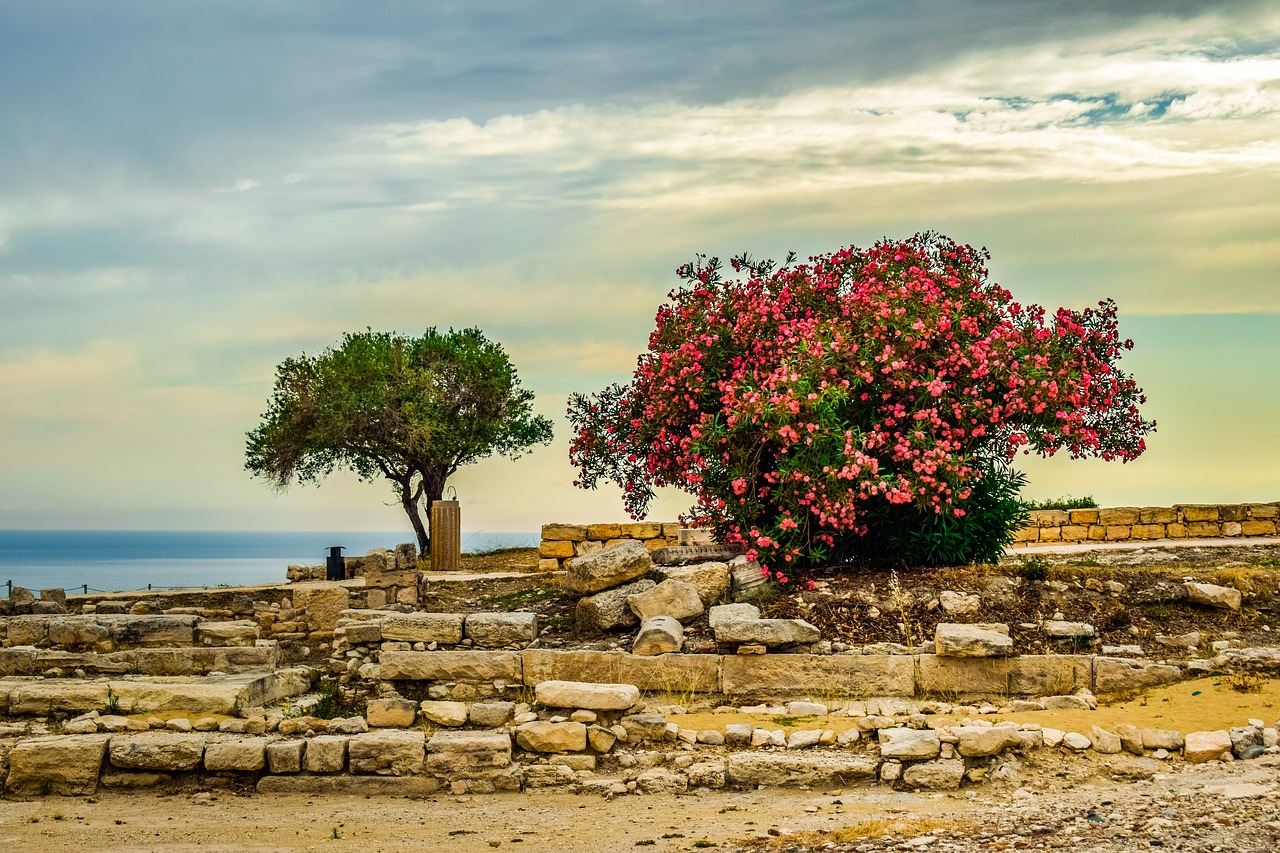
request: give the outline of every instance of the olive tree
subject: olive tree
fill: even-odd
[[[516,371],[503,348],[473,328],[443,333],[431,327],[417,338],[370,330],[345,335],[341,343],[317,355],[288,358],[278,366],[271,401],[258,426],[247,434],[246,469],[282,490],[293,483],[317,483],[337,468],[348,468],[364,481],[384,479],[391,483],[424,553],[430,549],[429,520],[431,504],[442,498],[448,478],[461,467],[496,453],[514,459],[536,444],[549,444],[553,433],[550,419],[532,414],[533,392],[521,387]]]

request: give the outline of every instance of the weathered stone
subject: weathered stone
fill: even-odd
[[[1187,762],[1192,764],[1201,763],[1217,760],[1225,754],[1232,754],[1232,744],[1229,732],[1225,730],[1212,731],[1193,732],[1185,735],[1184,752],[1184,757]]]
[[[688,778],[682,774],[658,766],[640,773],[636,778],[637,789],[643,794],[658,794],[679,793],[688,789]]]
[[[420,712],[422,717],[429,722],[450,727],[459,727],[465,724],[468,718],[468,710],[465,702],[424,700],[420,704]]]
[[[109,755],[111,764],[119,768],[169,771],[192,770],[199,766],[205,747],[206,738],[202,735],[156,732],[112,737],[110,742]]]
[[[1093,748],[1096,752],[1104,754],[1119,754],[1122,750],[1123,746],[1120,736],[1095,725],[1091,728],[1091,737]]]
[[[576,623],[581,629],[603,631],[631,627],[639,624],[639,620],[629,605],[629,597],[657,587],[652,580],[642,579],[631,583],[579,599],[576,610]]]
[[[496,768],[505,768],[511,763],[512,745],[510,736],[506,732],[490,731],[441,731],[433,734],[427,743],[428,759],[427,769],[434,773],[468,772]]]
[[[840,786],[875,778],[878,762],[872,758],[842,753],[796,752],[780,753],[742,752],[730,755],[725,766],[727,783],[737,786],[752,787],[763,785],[769,787]]]
[[[719,789],[725,787],[727,781],[725,763],[718,761],[702,761],[689,766],[685,771],[689,787],[698,788]]]
[[[471,705],[468,711],[468,720],[473,725],[485,728],[497,728],[506,724],[512,719],[515,706],[513,702],[505,701],[495,701],[482,703],[478,702]]]
[[[412,726],[416,720],[416,703],[402,698],[370,699],[367,704],[366,718],[370,726],[382,728],[386,727],[405,728]]]
[[[904,768],[901,778],[901,785],[905,788],[915,790],[953,790],[959,788],[965,774],[965,762],[957,759],[939,759],[910,764]]]
[[[196,626],[195,641],[199,644],[209,646],[240,647],[253,647],[260,637],[260,629],[257,622],[246,621],[214,622],[205,622]]]
[[[339,614],[350,607],[350,595],[346,588],[335,583],[309,583],[299,585],[293,592],[293,602],[295,610],[304,610],[306,614],[306,622],[310,631],[332,631],[336,628]]]
[[[760,620],[760,609],[750,603],[736,603],[710,607],[708,614],[708,624],[715,632],[720,626],[734,622]]]
[[[36,796],[46,793],[72,796],[92,794],[96,790],[104,756],[110,739],[108,735],[72,735],[33,738],[19,741],[8,754],[9,774],[4,786],[5,793],[18,796]]]
[[[1244,758],[1250,748],[1256,747],[1259,754],[1263,746],[1263,732],[1261,728],[1253,725],[1239,727],[1232,727],[1228,731],[1232,744],[1233,755],[1237,758]]]
[[[265,749],[267,742],[266,738],[243,738],[227,741],[210,742],[204,749],[204,766],[207,771],[260,771],[265,765]]]
[[[428,777],[350,776],[282,776],[266,775],[257,782],[256,791],[261,794],[284,794],[298,796],[327,796],[332,795],[353,797],[394,796],[419,798],[440,792],[442,784],[437,778]]]
[[[635,685],[642,690],[663,691],[676,690],[694,692],[721,692],[720,658],[714,655],[702,654],[669,654],[651,657],[634,655],[619,651],[603,652],[587,650],[564,651],[532,649],[522,652],[524,684],[533,686],[545,681],[557,680],[602,683],[618,683]]]
[[[731,577],[731,593],[735,601],[741,601],[755,590],[764,585],[765,579],[761,565],[755,560],[749,560],[744,556],[739,556],[730,561],[728,566]]]
[[[656,550],[651,554],[655,566],[670,567],[712,562],[727,563],[740,553],[739,549],[712,544],[706,545],[685,545],[664,547]]]
[[[588,537],[588,529],[585,525],[565,524],[544,524],[541,530],[541,540],[568,541],[582,541]]]
[[[479,648],[500,648],[513,645],[523,647],[537,639],[538,633],[537,615],[531,612],[511,612],[507,613],[472,613],[465,618],[464,634]]]
[[[1013,654],[1013,644],[1006,627],[1003,631],[991,626],[954,623],[939,623],[935,633],[936,652],[938,656],[955,657],[1002,657]]]
[[[757,619],[753,620],[743,620],[721,621],[714,631],[717,643],[757,644],[774,647],[818,642],[821,638],[819,629],[806,621],[798,619]]]
[[[1143,749],[1163,749],[1173,752],[1183,749],[1185,742],[1183,735],[1179,731],[1148,728],[1141,728],[1140,733]]]
[[[1242,599],[1240,591],[1234,588],[1205,583],[1197,583],[1190,582],[1183,584],[1189,602],[1203,606],[1236,611],[1240,610]]]
[[[368,724],[365,718],[360,716],[354,716],[343,718],[337,718],[329,720],[326,727],[326,731],[332,734],[355,734],[367,732],[369,728]]]
[[[1154,758],[1148,758],[1129,755],[1121,755],[1110,759],[1107,763],[1108,769],[1116,776],[1128,779],[1149,779],[1157,773],[1167,772],[1167,766]]]
[[[646,714],[624,716],[620,723],[627,735],[627,742],[633,744],[645,741],[657,742],[669,739],[670,735],[667,728],[666,719],[662,715]]]
[[[305,770],[312,773],[335,773],[343,771],[345,765],[349,738],[345,736],[331,735],[320,735],[307,741],[303,764]]]
[[[306,742],[302,740],[287,740],[268,743],[265,749],[265,754],[268,768],[270,773],[276,774],[301,772],[302,766],[302,760]]]
[[[356,735],[350,739],[348,746],[349,771],[353,774],[400,776],[420,776],[425,770],[425,737],[422,731],[382,731]]]
[[[659,616],[671,617],[683,623],[690,622],[703,614],[704,606],[696,588],[691,584],[679,580],[667,579],[649,590],[627,596],[628,606],[642,623],[652,617]]]
[[[939,593],[939,604],[944,612],[955,615],[961,615],[978,612],[982,606],[981,596],[974,594],[964,594],[948,590]]]
[[[1045,634],[1048,638],[1058,640],[1092,639],[1096,634],[1094,627],[1087,623],[1056,620],[1048,620],[1043,623],[1042,627]]]
[[[516,743],[524,749],[535,752],[576,752],[585,750],[587,745],[587,733],[585,724],[570,722],[556,723],[539,721],[524,724],[517,727],[515,731]]]
[[[569,767],[558,764],[548,765],[530,765],[525,768],[525,788],[536,788],[559,787],[576,784],[578,775]]]
[[[617,586],[640,577],[646,573],[652,565],[648,550],[639,541],[625,540],[609,547],[594,555],[574,558],[567,562],[564,583],[565,590],[574,594],[587,595]]]
[[[658,568],[658,573],[663,579],[683,581],[692,584],[705,608],[716,605],[728,600],[731,587],[731,577],[727,562],[705,562],[691,565]]]
[[[886,728],[878,731],[880,750],[882,757],[912,760],[935,758],[939,755],[940,743],[938,733],[930,729]]]
[[[649,656],[680,652],[683,645],[683,628],[678,620],[670,616],[658,615],[645,619],[632,646],[632,654]]]
[[[825,656],[809,655],[769,654],[760,656],[725,656],[721,662],[721,692],[732,695],[795,695],[832,693],[838,695],[908,696],[915,693],[914,659],[910,656],[831,655]]]
[[[951,729],[951,733],[957,738],[956,749],[963,757],[981,757],[997,755],[1007,749],[1021,746],[1017,728],[1006,726],[960,726]]]
[[[1094,662],[1094,680],[1095,688],[1099,694],[1110,694],[1132,692],[1181,680],[1183,676],[1182,670],[1177,666],[1151,663],[1123,658],[1113,658],[1097,657]]]
[[[1113,730],[1120,740],[1121,748],[1126,752],[1136,755],[1142,755],[1144,750],[1141,731],[1138,727],[1130,724],[1116,724]]]
[[[822,737],[822,730],[796,730],[786,737],[786,748],[790,750],[805,749],[818,745]]]
[[[1082,751],[1087,749],[1092,746],[1092,742],[1088,737],[1076,732],[1066,732],[1062,739],[1063,745],[1075,751]]]
[[[410,613],[385,617],[381,625],[381,636],[384,641],[435,643],[446,645],[456,645],[461,643],[466,615],[459,613]]]
[[[535,686],[535,695],[538,703],[546,707],[597,710],[625,710],[637,704],[640,698],[640,691],[636,686],[629,684],[605,684],[565,681],[544,681]]]
[[[588,742],[591,749],[597,752],[606,753],[612,749],[617,740],[617,735],[611,730],[598,725],[589,725],[587,731]]]
[[[380,654],[381,677],[385,680],[409,680],[487,682],[501,679],[516,683],[520,682],[522,671],[520,654],[512,652],[469,651],[403,652],[387,652]]]
[[[107,626],[96,621],[92,616],[69,616],[64,619],[54,620],[48,623],[47,628],[48,641],[51,645],[75,648],[93,648],[98,647],[105,648],[110,645],[110,631]],[[11,634],[11,641],[18,642]]]

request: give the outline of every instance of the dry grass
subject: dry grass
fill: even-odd
[[[829,843],[843,844],[874,838],[893,837],[897,840],[904,841],[940,830],[969,831],[973,824],[929,817],[913,818],[877,818],[859,821],[837,829],[798,832],[769,840],[769,845],[775,848],[799,846],[819,847]]]

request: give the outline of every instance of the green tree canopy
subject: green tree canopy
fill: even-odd
[[[341,343],[315,356],[288,358],[279,365],[270,404],[259,425],[247,434],[246,469],[283,490],[292,483],[318,482],[338,467],[346,467],[368,482],[382,477],[392,483],[424,552],[431,548],[427,522],[432,503],[442,498],[447,479],[461,467],[496,453],[514,459],[534,445],[550,443],[553,423],[546,417],[532,415],[533,392],[521,387],[516,371],[502,347],[474,328],[442,333],[431,327],[416,339],[373,330],[345,335]]]

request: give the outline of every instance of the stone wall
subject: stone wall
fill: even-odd
[[[1280,502],[1240,504],[1186,504],[1167,507],[1124,507],[1033,511],[1028,524],[1016,532],[1016,544],[1076,542],[1271,536],[1277,535],[1277,521],[1280,516]]]
[[[629,539],[640,540],[650,552],[663,547],[680,544],[681,525],[677,522],[636,522],[631,523],[575,524],[556,523],[543,525],[541,534],[539,570],[544,571],[555,571],[563,568],[566,560],[595,553],[610,545]]]

